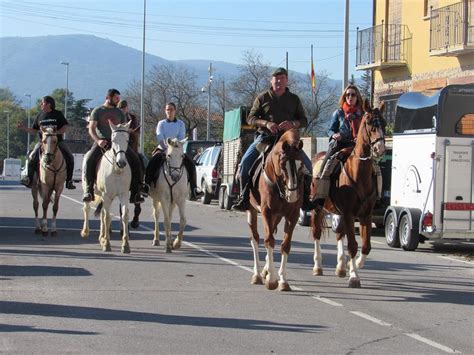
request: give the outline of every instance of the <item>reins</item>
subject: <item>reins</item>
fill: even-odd
[[[180,181],[183,174],[184,168],[184,156],[180,156],[182,157],[181,165],[178,167],[176,167],[169,165],[169,157],[167,154],[166,158],[165,163],[167,170],[163,169],[164,176],[167,183],[170,189],[171,203],[173,202],[173,187]],[[173,172],[177,172],[178,171],[179,173],[178,178],[175,180],[171,177]],[[168,178],[168,174],[169,175],[174,182],[170,182]]]

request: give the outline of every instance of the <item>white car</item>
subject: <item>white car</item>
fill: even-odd
[[[217,199],[221,180],[220,163],[220,157],[222,148],[222,144],[217,144],[208,148],[200,155],[196,161],[196,184],[203,194],[200,201],[204,204],[209,204],[212,199]]]

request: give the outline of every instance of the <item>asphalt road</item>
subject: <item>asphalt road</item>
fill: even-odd
[[[245,214],[219,210],[215,204],[206,207],[194,201],[187,204],[187,225],[183,248],[166,255],[163,244],[157,248],[151,245],[153,227],[150,201],[145,202],[141,228],[131,231],[131,255],[121,255],[117,221],[113,222],[112,252],[102,252],[97,242],[99,224],[95,218],[91,223],[91,237],[85,241],[79,234],[82,225],[81,190],[67,191],[61,200],[58,237],[41,237],[33,233],[34,223],[29,190],[21,186],[2,183],[0,189],[0,351],[10,353],[127,353],[258,354],[271,353],[294,354],[409,354],[474,353],[473,329],[474,307],[474,264],[471,260],[473,249],[472,244],[435,246],[425,243],[416,253],[387,248],[381,233],[373,238],[372,251],[364,269],[360,271],[362,289],[349,289],[348,280],[335,277],[336,244],[331,232],[322,244],[324,276],[312,276],[313,243],[308,228],[297,226],[290,256],[288,274],[293,292],[267,291],[264,286],[250,285],[252,259]],[[177,215],[172,228],[177,231]],[[276,261],[281,259],[278,251]]]

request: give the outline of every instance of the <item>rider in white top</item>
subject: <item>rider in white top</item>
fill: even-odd
[[[167,138],[172,138],[170,139],[176,138],[180,140],[184,139],[186,131],[184,122],[174,117],[172,119],[168,118],[160,121],[157,125],[156,130],[156,135],[159,147],[165,150],[166,148],[166,142]],[[168,106],[166,110],[168,111]]]

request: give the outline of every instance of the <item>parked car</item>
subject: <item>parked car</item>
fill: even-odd
[[[220,143],[219,141],[194,140],[189,140],[184,143],[183,148],[185,154],[192,159],[197,160],[197,159],[204,151],[206,149]]]
[[[220,162],[221,158],[222,144],[219,143],[204,150],[204,151],[196,161],[196,184],[200,189],[203,194],[200,201],[204,204],[209,204],[212,199],[217,199],[222,177],[221,167],[222,165]]]

